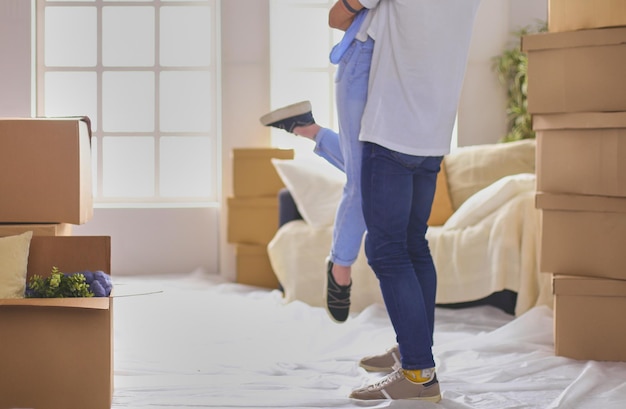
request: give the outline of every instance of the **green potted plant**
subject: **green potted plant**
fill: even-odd
[[[499,55],[493,58],[493,68],[496,73],[501,84],[505,85],[507,92],[507,104],[506,108],[507,118],[507,134],[501,138],[501,142],[515,141],[525,139],[531,139],[535,137],[535,133],[532,129],[531,115],[527,112],[527,71],[528,63],[527,56],[521,49],[521,38],[528,34],[547,31],[547,26],[545,22],[541,22],[534,26],[526,26],[512,33],[513,37],[512,45],[506,49]]]

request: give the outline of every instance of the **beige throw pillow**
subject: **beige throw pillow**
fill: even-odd
[[[511,142],[468,146],[459,148],[447,155],[444,159],[448,181],[448,185],[453,208],[457,210],[470,196],[505,176],[523,173],[535,173],[535,139]]]
[[[0,238],[0,298],[24,298],[26,283],[27,268],[30,244],[33,232],[29,231],[19,235]]]

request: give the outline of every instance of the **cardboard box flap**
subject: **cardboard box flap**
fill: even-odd
[[[615,45],[626,44],[626,27],[619,27],[617,28],[611,28],[563,32],[555,33],[541,33],[523,36],[521,40],[521,47],[523,52],[582,47],[590,47],[604,45]]]
[[[548,193],[544,192],[537,192],[535,199],[535,207],[539,209],[550,210],[581,211],[594,211],[608,213],[626,213],[626,198],[602,196],[567,194]]]
[[[50,275],[52,267],[57,267],[61,272],[70,273],[84,271],[96,271],[100,270],[111,275],[110,261],[111,257],[111,238],[107,236],[64,236],[60,237],[46,236],[34,236],[31,241],[27,270],[28,277],[36,274],[44,276]]]
[[[533,115],[533,130],[538,131],[565,129],[611,129],[626,128],[626,112],[589,112],[585,113],[548,114],[544,115],[538,114]]]
[[[227,200],[227,206],[234,208],[252,208],[256,207],[263,208],[270,208],[278,206],[278,197],[248,197],[244,198],[228,197]]]
[[[294,159],[294,149],[261,148],[234,148],[232,152],[233,157],[250,158],[267,158],[290,159]]]
[[[0,118],[0,120],[10,125],[17,125],[28,132],[38,134],[46,134],[50,133],[50,129],[46,125],[53,121],[57,123],[65,123],[67,124],[58,130],[61,131],[70,128],[78,128],[80,133],[84,133],[88,135],[89,142],[91,143],[92,135],[91,122],[88,116],[78,116],[74,117],[40,117],[30,118],[20,117]]]
[[[111,302],[109,297],[98,297],[80,298],[76,298],[34,298],[12,299],[0,299],[0,306],[15,306],[39,308],[57,307],[97,310],[110,310]]]
[[[235,251],[236,256],[241,256],[245,255],[250,256],[267,256],[268,252],[267,251],[267,246],[259,244],[258,245],[254,244],[237,244]]]
[[[554,294],[575,296],[576,295],[592,296],[611,297],[626,297],[626,280],[619,280],[587,277],[563,275],[555,275],[553,278],[553,290]]]

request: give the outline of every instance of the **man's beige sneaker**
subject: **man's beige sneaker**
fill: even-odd
[[[395,400],[399,399],[416,400],[421,400],[438,403],[441,399],[439,384],[434,371],[431,380],[425,383],[414,383],[407,379],[401,369],[398,369],[393,372],[374,384],[352,391],[349,397],[353,399],[364,400],[381,400],[388,399]]]
[[[365,357],[359,361],[359,366],[369,372],[385,372],[390,373],[401,366],[400,359],[400,353],[397,345],[385,351],[385,353],[377,355]]]

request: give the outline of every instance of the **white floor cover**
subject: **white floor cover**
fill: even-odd
[[[491,306],[460,310],[437,310],[435,352],[443,398],[439,404],[411,401],[351,401],[347,397],[351,389],[378,379],[381,374],[368,374],[356,366],[359,357],[385,351],[395,340],[384,307],[375,304],[342,324],[332,323],[324,310],[298,302],[283,304],[279,292],[226,283],[198,274],[153,278],[116,277],[115,324],[115,387],[113,408],[392,408],[486,409],[513,408],[581,408],[622,409],[626,407],[626,363],[577,361],[553,356],[552,310],[538,306],[516,320]],[[154,292],[158,293],[126,297],[122,295]]]

